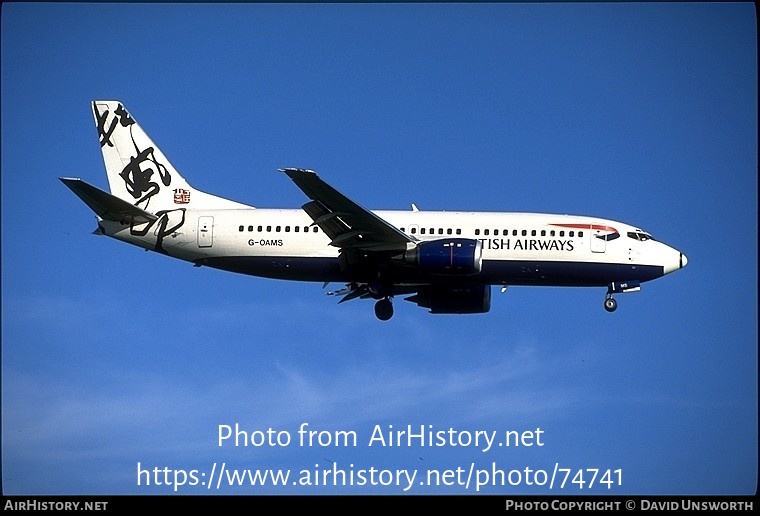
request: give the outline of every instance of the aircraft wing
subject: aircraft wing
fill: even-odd
[[[341,249],[353,249],[371,251],[406,251],[408,243],[415,242],[413,238],[402,232],[397,228],[368,210],[362,207],[326,183],[312,170],[288,168],[280,170],[289,176],[293,182],[312,200],[301,207],[328,236],[331,240],[330,244]]]

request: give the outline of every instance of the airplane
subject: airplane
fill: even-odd
[[[110,194],[78,178],[59,177],[97,216],[97,233],[201,266],[274,279],[328,283],[341,282],[345,287],[327,294],[341,296],[340,303],[358,298],[375,300],[375,317],[384,321],[394,316],[393,298],[400,295],[435,314],[487,313],[491,307],[491,286],[523,286],[608,287],[602,306],[610,313],[618,307],[614,294],[639,291],[642,284],[686,267],[688,258],[680,251],[653,238],[651,234],[629,224],[595,217],[538,213],[425,211],[412,204],[410,211],[370,211],[336,190],[309,168],[279,168],[310,199],[298,209],[262,209],[213,195],[190,186],[119,101],[95,100],[92,107],[109,184]]]

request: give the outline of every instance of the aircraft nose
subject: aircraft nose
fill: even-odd
[[[663,263],[663,274],[669,274],[685,267],[688,262],[686,255],[681,252],[677,249],[668,246],[664,246]]]

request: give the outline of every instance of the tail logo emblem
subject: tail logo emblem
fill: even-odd
[[[174,189],[174,204],[189,204],[190,200],[190,196],[191,192],[185,189]]]

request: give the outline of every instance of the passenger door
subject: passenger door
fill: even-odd
[[[590,248],[592,252],[597,253],[604,253],[606,250],[606,237],[603,230],[597,229],[592,229],[590,233],[591,233],[591,239]]]

